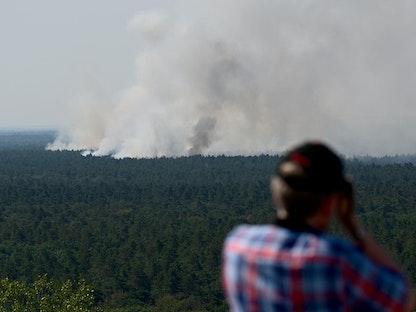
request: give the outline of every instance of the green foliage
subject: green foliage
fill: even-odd
[[[0,311],[7,311],[50,312],[69,311],[73,312],[102,311],[98,308],[94,308],[95,301],[93,288],[85,283],[85,280],[81,279],[75,288],[70,280],[60,283],[58,283],[44,275],[37,280],[30,284],[13,280],[7,278],[0,280]]]
[[[83,289],[64,284],[58,284],[46,278],[44,274],[56,281],[75,280],[82,275],[94,289],[95,300],[107,311],[127,312],[136,311],[193,311],[227,311],[220,280],[221,250],[224,237],[232,228],[241,223],[265,223],[274,213],[269,192],[269,178],[279,157],[265,155],[250,157],[190,157],[150,159],[115,159],[108,157],[83,157],[77,152],[54,152],[21,147],[0,149],[0,278],[9,278],[10,289],[27,289],[21,285],[30,285],[30,289],[39,282],[49,286],[69,300],[72,296],[62,295],[66,289]],[[407,270],[412,281],[416,283],[416,238],[413,230],[416,226],[416,168],[410,164],[370,164],[348,159],[348,172],[355,177],[359,216],[376,238],[383,243]],[[16,291],[17,296],[6,300],[7,308],[30,301],[30,291]],[[46,292],[51,300],[61,300]]]

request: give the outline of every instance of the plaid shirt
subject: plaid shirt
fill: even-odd
[[[229,234],[225,242],[223,252],[223,284],[230,307],[232,311],[395,311],[403,311],[410,287],[403,276],[399,273],[373,263],[354,245],[338,238],[314,231],[295,231],[275,225],[265,225],[257,226],[241,225]]]

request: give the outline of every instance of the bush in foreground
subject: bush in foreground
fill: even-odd
[[[60,311],[76,312],[87,311],[103,311],[95,306],[95,302],[94,291],[92,287],[86,284],[85,280],[81,279],[76,286],[69,280],[62,283],[59,283],[47,277],[47,275],[43,275],[37,280],[30,284],[23,282],[12,280],[7,278],[0,280],[0,312],[7,311],[47,312]]]

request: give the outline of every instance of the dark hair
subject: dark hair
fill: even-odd
[[[345,178],[344,173],[344,166],[340,158],[328,147],[322,143],[312,142],[307,142],[296,147],[288,152],[277,165],[274,174],[279,181],[278,190],[274,189],[274,196],[278,196],[278,202],[282,205],[287,213],[289,218],[294,219],[303,220],[312,215],[317,211],[329,194],[346,190],[350,184]]]
[[[337,191],[342,191],[348,186],[344,176],[344,165],[340,158],[328,147],[321,143],[307,142],[291,150],[281,161],[276,167],[275,174],[285,181],[291,188],[301,191],[308,191],[316,193],[327,194]],[[284,170],[284,163],[296,163],[302,170],[302,174],[295,174],[291,171]]]
[[[271,190],[278,199],[278,204],[284,206],[277,209],[284,209],[287,213],[287,217],[293,220],[303,221],[303,220],[312,215],[317,211],[327,197],[327,194],[323,193],[310,191],[300,190],[293,188],[283,179],[276,177],[278,185],[277,185]],[[298,169],[302,170],[301,168]]]

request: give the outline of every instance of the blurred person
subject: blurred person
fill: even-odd
[[[402,270],[396,263],[364,230],[356,217],[352,181],[344,175],[344,167],[340,158],[327,146],[321,143],[305,142],[287,153],[278,164],[271,180],[271,189],[273,202],[277,209],[277,216],[274,224],[264,225],[240,225],[227,236],[223,249],[222,281],[231,311],[412,311],[415,304],[415,297],[410,285]],[[350,235],[353,241],[345,240],[327,233],[330,223],[336,217],[342,226]]]

